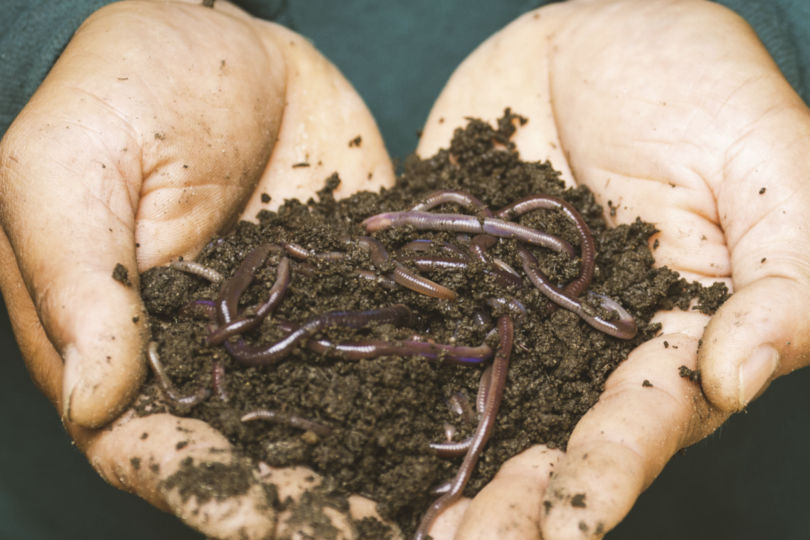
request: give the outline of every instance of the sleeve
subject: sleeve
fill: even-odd
[[[0,19],[0,138],[4,135],[11,123],[39,86],[81,23],[96,10],[111,2],[111,0],[63,0],[56,2],[45,0],[4,0],[3,15]]]

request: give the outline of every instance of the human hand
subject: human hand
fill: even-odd
[[[801,317],[810,296],[806,231],[810,201],[804,182],[810,145],[810,114],[746,23],[719,5],[697,1],[602,0],[558,3],[524,16],[482,45],[458,69],[433,108],[417,152],[426,157],[447,144],[455,128],[466,123],[465,117],[498,118],[506,106],[531,120],[513,136],[524,160],[550,160],[569,185],[587,184],[603,206],[615,209],[606,218],[615,224],[633,222],[638,215],[661,230],[651,240],[657,265],[665,265],[705,285],[721,280],[737,291],[711,320],[701,313],[677,311],[658,314],[654,320],[662,323],[662,334],[641,346],[612,374],[597,405],[583,417],[570,438],[566,454],[550,453],[539,446],[513,459],[475,499],[461,501],[436,522],[436,540],[485,538],[536,539],[600,538],[618,524],[676,451],[701,439],[760,394],[773,379],[808,364],[807,317]],[[681,365],[702,371],[702,387],[678,376]]]
[[[260,208],[274,208],[286,198],[308,199],[334,170],[344,179],[336,195],[392,183],[393,169],[373,120],[349,84],[307,41],[284,28],[254,19],[223,1],[212,10],[191,2],[130,2],[102,8],[84,23],[43,84],[0,143],[0,283],[20,348],[34,381],[59,409],[67,428],[96,470],[111,484],[136,493],[158,507],[174,513],[209,536],[263,538],[286,531],[285,515],[275,516],[263,485],[274,484],[283,500],[313,486],[312,474],[302,469],[256,471],[234,457],[227,439],[202,422],[159,414],[139,419],[127,412],[106,429],[100,429],[123,412],[138,392],[145,373],[144,351],[149,339],[148,322],[140,300],[138,273],[180,256],[192,257],[212,238],[240,219],[253,219]],[[205,502],[185,497],[164,482],[188,459],[227,465],[230,475],[242,475],[247,487],[244,496]],[[370,501],[351,498],[354,516],[373,512]],[[111,279],[117,263],[127,268],[130,287]],[[347,529],[346,515],[331,516],[338,529]],[[346,143],[360,134],[363,146],[351,148]],[[264,193],[272,197],[269,205],[260,202]],[[292,164],[310,162],[310,167],[292,168]]]

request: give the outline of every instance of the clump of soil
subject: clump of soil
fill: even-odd
[[[507,111],[496,129],[477,119],[457,131],[449,148],[426,160],[411,155],[394,187],[379,194],[364,192],[337,202],[331,194],[341,180],[334,174],[314,201],[288,200],[277,212],[261,211],[258,224],[242,222],[226,237],[213,240],[196,260],[230,277],[246,255],[261,243],[295,242],[315,252],[348,251],[337,236],[365,234],[358,223],[380,212],[404,210],[440,188],[468,191],[494,210],[530,194],[545,193],[561,197],[576,207],[592,230],[597,249],[596,271],[590,290],[613,298],[634,316],[640,330],[633,340],[616,339],[594,329],[573,314],[561,309],[545,317],[546,299],[525,277],[523,289],[504,288],[483,273],[480,263],[471,263],[468,271],[439,271],[426,276],[459,293],[457,302],[432,299],[406,289],[387,290],[375,282],[351,276],[353,269],[377,270],[363,250],[349,248],[349,260],[319,262],[312,278],[296,272],[281,306],[261,327],[243,337],[254,346],[273,343],[282,337],[276,319],[302,322],[327,311],[361,311],[403,302],[419,316],[415,329],[403,329],[384,325],[360,330],[332,328],[319,335],[334,342],[374,339],[407,340],[415,331],[440,343],[480,345],[502,312],[487,305],[488,298],[518,299],[528,310],[517,330],[506,387],[495,428],[464,495],[473,496],[490,480],[504,461],[536,443],[564,449],[575,424],[598,399],[608,375],[640,344],[654,336],[660,327],[649,322],[657,309],[687,308],[696,296],[702,311],[713,312],[728,296],[721,283],[709,288],[687,283],[668,268],[655,268],[647,240],[656,232],[653,226],[639,221],[608,230],[600,207],[587,187],[566,188],[551,164],[522,162],[509,139],[523,120]],[[406,537],[412,534],[430,500],[429,489],[453,478],[462,459],[437,458],[428,443],[444,441],[444,422],[456,425],[458,441],[473,433],[476,422],[466,424],[447,407],[446,400],[459,391],[474,401],[483,367],[446,366],[417,357],[384,357],[360,361],[335,360],[300,347],[272,367],[245,368],[234,362],[222,348],[207,345],[207,322],[177,318],[177,309],[195,299],[215,299],[220,286],[163,266],[143,273],[142,290],[166,372],[185,395],[210,384],[213,361],[225,365],[228,402],[215,395],[188,411],[162,405],[158,388],[151,379],[144,391],[153,398],[149,409],[202,419],[221,431],[245,457],[277,466],[305,464],[326,477],[331,494],[359,493],[377,501],[380,514],[399,523]],[[241,423],[239,417],[254,409],[272,409],[300,415],[333,428],[332,434],[322,439],[297,429],[267,422]],[[573,223],[559,211],[543,210],[520,216],[519,223],[555,234],[577,247],[580,242]],[[565,284],[576,278],[581,261],[543,248],[532,248],[541,269],[554,283]],[[424,233],[404,226],[372,234],[392,252],[413,239],[427,238],[469,249],[454,233]],[[244,308],[264,300],[275,279],[274,261],[262,268],[240,302]],[[502,239],[488,252],[523,273],[514,240]],[[368,520],[356,523],[358,532],[378,535],[381,528]],[[476,312],[488,313],[492,322],[484,327],[474,324]],[[440,211],[465,213],[465,209],[448,204]]]

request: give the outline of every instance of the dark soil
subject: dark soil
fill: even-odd
[[[469,191],[494,210],[529,194],[548,193],[573,203],[592,229],[598,252],[592,291],[615,298],[635,317],[640,332],[629,342],[602,334],[565,309],[544,317],[547,299],[525,279],[523,290],[505,289],[485,276],[477,263],[465,271],[442,271],[428,276],[460,294],[456,303],[433,299],[405,289],[390,291],[371,281],[349,276],[353,269],[376,270],[363,250],[353,248],[347,261],[319,262],[313,278],[296,273],[275,318],[302,322],[330,310],[360,311],[404,302],[418,314],[417,332],[431,337],[439,343],[480,344],[501,314],[486,305],[490,297],[518,298],[529,310],[516,333],[506,388],[495,429],[464,495],[474,496],[493,476],[504,461],[536,443],[564,449],[575,424],[598,399],[607,377],[636,346],[655,335],[660,327],[648,323],[656,310],[688,307],[697,296],[701,311],[712,313],[728,296],[724,284],[707,288],[687,283],[667,267],[655,269],[647,239],[656,232],[652,225],[640,222],[607,229],[602,210],[587,187],[567,189],[549,163],[522,163],[509,138],[524,120],[507,112],[496,130],[476,119],[457,131],[450,148],[428,159],[408,158],[395,187],[379,194],[364,192],[336,202],[331,192],[341,181],[333,174],[316,201],[287,201],[277,212],[261,211],[258,224],[240,223],[231,234],[211,242],[196,259],[229,277],[248,253],[260,243],[295,242],[316,252],[347,251],[336,236],[364,234],[358,223],[379,212],[404,210],[439,188]],[[189,411],[164,405],[152,378],[144,390],[153,400],[149,409],[202,419],[221,431],[246,458],[278,466],[305,464],[328,478],[324,488],[330,496],[359,493],[375,500],[382,515],[399,523],[408,538],[431,500],[429,488],[452,479],[462,459],[439,459],[427,445],[444,440],[443,423],[456,424],[458,441],[474,432],[474,422],[467,424],[449,410],[445,400],[459,391],[474,399],[483,368],[447,366],[416,357],[385,357],[355,362],[326,358],[301,347],[276,365],[248,369],[233,362],[223,348],[206,345],[206,322],[176,318],[177,309],[195,299],[215,299],[220,286],[163,266],[142,274],[142,291],[162,360],[173,382],[184,395],[211,384],[212,362],[218,360],[226,366],[228,403],[214,395]],[[297,414],[333,428],[333,434],[321,440],[310,432],[267,422],[240,423],[241,414],[263,407]],[[580,245],[573,223],[560,212],[540,210],[521,216],[520,223],[559,235],[575,246]],[[565,284],[576,277],[581,262],[543,248],[533,248],[541,269],[554,283]],[[380,326],[361,330],[327,329],[322,335],[335,342],[368,339],[407,339],[415,330]],[[453,233],[421,233],[407,226],[373,234],[392,252],[415,238],[430,238],[467,248]],[[240,302],[246,307],[264,300],[275,279],[275,260],[263,268]],[[252,345],[270,344],[283,336],[271,318],[245,338]],[[513,240],[501,240],[488,252],[522,272]],[[373,519],[355,523],[359,537],[382,538],[387,528]],[[480,310],[491,316],[491,326],[476,327],[472,316]],[[219,472],[183,470],[186,482]],[[467,212],[462,208],[446,205],[442,211]],[[235,491],[242,485],[226,474]]]

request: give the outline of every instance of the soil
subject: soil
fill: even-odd
[[[597,401],[608,376],[634,348],[660,331],[650,320],[657,309],[688,308],[697,297],[697,309],[710,314],[729,296],[723,284],[708,288],[688,283],[668,268],[654,268],[648,242],[656,228],[640,221],[608,230],[601,208],[587,187],[566,188],[551,164],[522,162],[509,139],[525,120],[507,111],[496,128],[474,119],[457,131],[450,147],[428,159],[409,156],[395,186],[378,194],[363,192],[337,202],[331,194],[340,181],[336,174],[328,178],[316,201],[287,200],[276,212],[262,210],[258,224],[242,222],[227,236],[213,240],[195,260],[230,277],[245,256],[260,243],[294,242],[316,252],[348,251],[336,238],[342,234],[363,235],[359,222],[377,213],[407,209],[435,190],[448,189],[468,191],[494,210],[530,194],[548,193],[574,204],[592,230],[598,252],[592,290],[615,299],[634,316],[640,330],[633,340],[616,339],[594,329],[562,308],[545,317],[546,299],[525,277],[523,289],[506,289],[486,276],[477,262],[464,271],[439,271],[426,276],[459,293],[457,302],[433,299],[405,289],[389,290],[372,281],[350,276],[353,269],[377,270],[363,250],[351,248],[349,260],[316,262],[317,272],[310,278],[297,272],[274,318],[302,322],[329,310],[360,311],[401,303],[409,305],[419,317],[414,330],[381,325],[360,330],[329,328],[320,335],[335,342],[371,339],[407,340],[415,331],[440,343],[479,345],[502,313],[486,304],[491,297],[521,300],[528,312],[517,329],[506,387],[496,425],[464,495],[473,496],[490,480],[504,461],[535,444],[564,449],[575,424]],[[302,520],[313,520],[322,506],[345,507],[345,495],[356,492],[377,501],[381,515],[398,523],[406,537],[411,536],[430,501],[429,489],[454,477],[462,458],[436,458],[428,443],[445,441],[444,423],[457,426],[456,442],[473,433],[476,421],[466,423],[447,406],[447,399],[459,391],[474,401],[483,367],[449,366],[416,357],[384,357],[360,361],[335,360],[300,347],[273,366],[242,368],[221,348],[207,345],[207,322],[178,318],[176,310],[194,299],[215,299],[220,286],[164,266],[143,273],[142,291],[166,373],[184,396],[211,384],[212,363],[217,360],[226,368],[227,403],[215,394],[193,408],[167,406],[152,378],[144,388],[149,399],[140,411],[165,412],[202,419],[223,433],[248,463],[263,461],[276,467],[303,463],[327,478],[321,488],[311,491]],[[204,464],[190,464],[169,480],[191,495],[202,478],[210,486],[221,473],[224,483],[212,491],[224,496],[248,489],[234,471],[205,470]],[[273,409],[302,416],[334,429],[325,439],[292,427],[261,421],[241,423],[240,416],[255,409]],[[576,246],[580,245],[573,223],[560,212],[540,209],[520,217],[519,223],[555,234]],[[566,284],[577,276],[580,260],[542,248],[532,248],[541,269],[554,283]],[[428,238],[468,249],[453,233],[424,233],[404,226],[372,234],[392,252],[413,239]],[[240,302],[244,308],[264,300],[275,279],[275,260],[261,269]],[[271,344],[284,336],[271,318],[244,338],[251,345]],[[502,239],[488,252],[523,273],[514,240]],[[391,530],[374,519],[354,523],[358,538],[386,538]],[[476,326],[473,315],[482,310],[492,318],[488,326]],[[448,203],[440,211],[467,213],[466,209]]]

